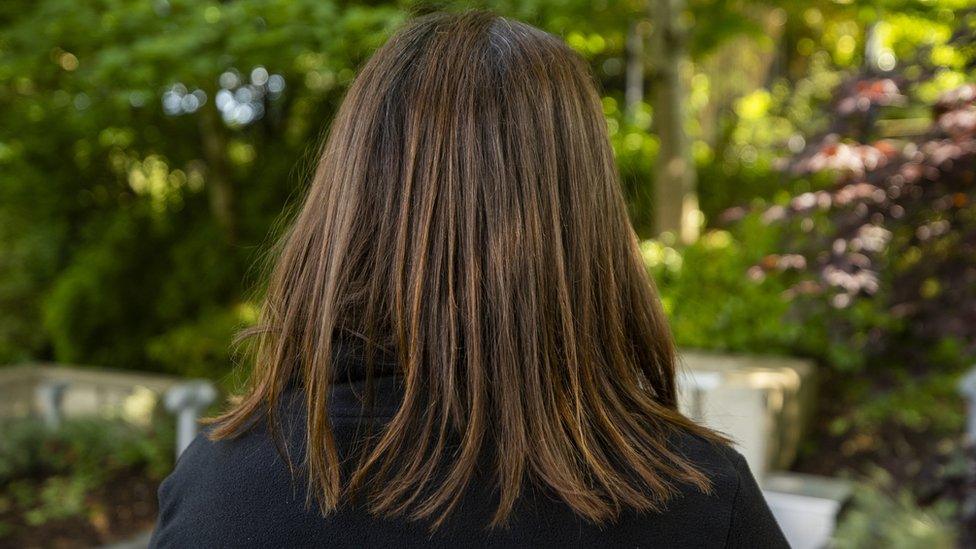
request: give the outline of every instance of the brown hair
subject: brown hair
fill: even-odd
[[[324,513],[334,510],[347,495],[363,490],[374,513],[430,520],[436,528],[453,509],[486,454],[500,499],[491,526],[504,524],[528,478],[556,494],[581,516],[598,523],[616,517],[623,509],[660,510],[682,482],[709,491],[709,478],[671,446],[674,433],[688,432],[722,443],[722,437],[691,422],[676,410],[675,353],[667,324],[643,265],[622,197],[599,97],[586,64],[560,40],[533,27],[483,12],[431,15],[412,20],[365,64],[336,115],[304,205],[285,237],[265,296],[248,393],[215,421],[214,438],[239,436],[258,418],[272,417],[289,380],[297,379],[306,396],[307,480]],[[327,408],[335,372],[334,347],[339,334],[357,334],[373,351],[393,354],[403,379],[403,399],[394,416],[361,449],[355,470],[343,475]]]

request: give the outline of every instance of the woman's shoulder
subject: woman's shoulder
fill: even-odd
[[[744,456],[731,445],[714,442],[692,433],[684,433],[675,438],[675,446],[712,479],[712,488],[707,505],[714,511],[721,509],[727,517],[728,523],[726,538],[726,547],[785,548],[789,546],[766,501],[759,484]]]
[[[293,521],[304,514],[303,497],[299,496],[300,488],[291,475],[286,443],[284,456],[267,429],[255,427],[235,438],[212,440],[207,429],[200,433],[179,457],[171,474],[163,481],[158,490],[159,516],[150,546],[227,546],[235,541],[238,546],[261,546],[263,541],[273,542],[268,536],[274,525]]]
[[[685,458],[708,477],[713,487],[711,492],[713,496],[724,498],[731,498],[738,487],[743,473],[749,471],[748,465],[740,452],[731,444],[726,444],[686,430],[677,430],[670,435],[669,439],[671,450]]]
[[[295,419],[295,424],[284,423],[283,444],[277,444],[269,429],[258,425],[235,439],[212,440],[206,432],[200,434],[180,457],[173,472],[162,484],[159,491],[160,515],[151,546],[252,546],[281,545],[283,535],[289,536],[316,531],[321,525],[321,517],[305,505],[305,484],[289,467],[289,462],[300,464],[304,431],[301,409],[283,417]],[[691,486],[681,487],[663,514],[633,516],[623,521],[617,535],[632,535],[638,540],[649,532],[664,533],[677,546],[694,545],[703,538],[732,547],[788,547],[743,456],[731,446],[717,443],[692,433],[680,432],[672,437],[672,450],[680,453],[707,475],[713,488],[706,494]],[[521,521],[538,516],[577,532],[573,517],[541,500]],[[536,530],[539,521],[528,520],[521,531],[525,536]],[[593,530],[594,541],[608,534]],[[301,545],[308,541],[288,538],[287,542]]]

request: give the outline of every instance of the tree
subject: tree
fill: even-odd
[[[652,66],[653,110],[655,118],[655,128],[660,140],[660,147],[655,166],[656,195],[655,208],[656,229],[658,233],[673,232],[685,243],[697,239],[700,221],[696,192],[696,175],[688,137],[684,128],[686,117],[684,71],[687,66],[687,33],[682,20],[685,5],[684,0],[654,0],[650,3],[654,31],[652,35]]]

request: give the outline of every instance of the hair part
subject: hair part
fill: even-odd
[[[214,422],[213,438],[237,437],[261,417],[276,425],[275,410],[287,385],[295,379],[303,389],[307,416],[305,467],[310,490],[324,513],[333,512],[344,498],[363,492],[375,514],[430,520],[436,529],[454,509],[486,455],[500,500],[490,526],[504,525],[528,479],[554,493],[582,517],[598,523],[613,519],[624,509],[660,510],[682,483],[709,491],[709,477],[671,447],[673,434],[686,431],[719,443],[726,440],[677,412],[674,349],[668,326],[643,263],[622,196],[599,96],[586,63],[560,40],[531,26],[483,12],[429,15],[411,21],[371,57],[351,86],[334,120],[304,205],[283,240],[254,335],[253,368],[247,394]],[[360,447],[352,474],[344,475],[327,410],[335,376],[334,344],[341,334],[353,334],[367,343],[369,369],[373,353],[394,355],[403,379],[403,399],[395,415]]]

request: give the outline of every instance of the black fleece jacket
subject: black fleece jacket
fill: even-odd
[[[173,472],[159,488],[160,515],[149,547],[489,547],[715,547],[778,548],[789,547],[743,457],[733,449],[721,447],[689,434],[675,440],[676,448],[710,474],[714,488],[709,496],[687,486],[659,513],[624,512],[615,523],[600,526],[587,522],[551,494],[529,487],[519,499],[507,528],[491,530],[485,528],[496,506],[489,480],[477,475],[455,511],[441,528],[432,535],[424,523],[374,517],[361,506],[352,503],[323,518],[314,503],[307,508],[304,477],[293,478],[267,429],[259,426],[235,440],[211,441],[202,433],[180,457]],[[364,413],[360,399],[364,383],[354,375],[334,386],[329,412],[340,450],[350,445]],[[304,416],[302,394],[297,390],[287,394],[284,416],[286,441],[293,459],[303,451]],[[400,392],[395,376],[377,378],[377,403],[370,415],[381,420],[393,416]],[[354,356],[344,357],[348,371],[357,371]]]

